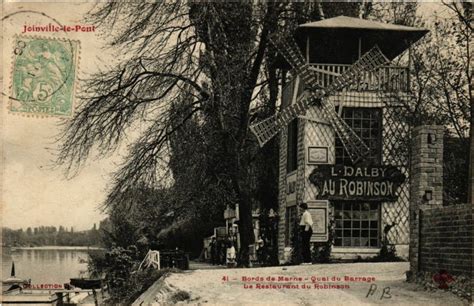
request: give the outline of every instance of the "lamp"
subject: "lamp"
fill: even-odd
[[[425,190],[424,197],[423,195],[424,200],[429,201],[433,200],[432,199],[432,190]]]

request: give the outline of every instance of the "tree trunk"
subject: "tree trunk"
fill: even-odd
[[[255,243],[254,231],[253,231],[252,208],[252,204],[250,200],[250,196],[248,190],[241,190],[240,194],[239,209],[239,227],[241,248],[239,256],[239,265],[245,267],[249,267],[250,262],[249,253],[249,246]]]
[[[232,180],[239,204],[239,227],[240,239],[239,266],[248,267],[250,263],[249,258],[249,246],[255,243],[255,239],[253,230],[252,209],[252,203],[250,193],[250,185],[248,169],[249,164],[245,153],[241,152],[238,147],[234,154],[235,158],[234,170],[232,174]]]
[[[474,156],[474,102],[471,97],[470,106],[470,116],[471,114],[470,122],[470,148],[469,165],[469,169],[468,173],[469,177],[468,196],[468,203],[470,203],[474,206],[474,200],[472,195],[474,190]],[[472,86],[468,86],[470,90]]]
[[[472,55],[470,47],[469,48],[469,41],[466,46],[468,56],[466,74],[468,82],[468,91],[470,106],[470,147],[469,168],[468,175],[469,175],[468,198],[468,203],[474,204],[473,194],[474,188],[474,100],[472,95],[473,91],[472,79],[471,64]],[[464,10],[467,20],[472,21],[472,13],[473,7],[472,3],[467,2],[463,4]],[[472,22],[466,22],[466,31],[472,30]]]

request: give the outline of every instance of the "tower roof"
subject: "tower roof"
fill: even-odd
[[[311,41],[310,49],[317,46],[319,54],[324,53],[324,50],[331,54],[340,50],[354,50],[354,40],[360,41],[362,53],[366,52],[375,45],[378,45],[384,54],[391,60],[399,55],[428,32],[426,29],[386,23],[345,16],[339,16],[332,18],[326,19],[319,21],[302,24],[297,28],[296,35],[297,40],[304,46],[308,37]],[[347,62],[351,62],[355,59],[351,56],[349,61],[349,55],[343,55]]]
[[[423,32],[427,33],[427,30],[418,28],[394,24],[385,23],[381,22],[357,18],[345,16],[337,16],[337,17],[326,19],[319,21],[302,24],[297,28],[304,29],[316,29],[320,28],[329,29],[350,29],[367,30],[390,31],[394,31]]]

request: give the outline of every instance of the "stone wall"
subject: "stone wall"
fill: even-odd
[[[471,205],[456,205],[422,210],[420,215],[419,256],[419,270],[434,273],[444,270],[453,275],[461,275],[472,274],[473,250],[473,210]]]
[[[440,288],[439,275],[448,275],[454,278],[447,283],[450,289],[467,298],[471,298],[474,277],[473,268],[474,253],[473,242],[473,206],[469,204],[447,206],[443,206],[443,127],[437,126],[422,126],[414,129],[412,136],[410,197],[410,268],[409,279],[420,281],[436,288]]]
[[[409,250],[410,266],[411,271],[419,271],[419,261],[418,257],[419,251],[419,210],[423,208],[436,207],[442,206],[443,200],[443,188],[442,184],[443,172],[443,136],[444,128],[441,126],[420,126],[413,129],[412,134],[411,154],[410,177],[410,246]]]
[[[417,266],[419,270],[411,270],[408,276],[408,280],[419,282],[429,289],[439,289],[443,287],[460,296],[472,301],[472,296],[474,288],[474,278],[473,263],[474,257],[473,238],[472,234],[474,230],[473,225],[474,214],[472,205],[467,204],[433,208],[419,209],[419,235],[418,239],[419,247],[417,257],[411,258],[411,264]],[[450,280],[444,283],[439,281],[439,277],[445,275],[442,278]],[[413,263],[416,258],[417,262]]]

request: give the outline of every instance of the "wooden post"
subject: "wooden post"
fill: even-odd
[[[56,292],[57,300],[57,304],[55,305],[61,306],[65,305],[63,303],[63,292]]]
[[[473,195],[474,187],[474,101],[471,101],[470,110],[471,115],[470,124],[470,149],[469,164],[469,168],[468,172],[469,178],[468,183],[469,181],[468,192],[468,203],[469,203],[474,206],[474,199]]]
[[[95,306],[99,306],[98,300],[97,298],[97,294],[95,290],[96,289],[92,289],[93,296],[94,298],[94,302]]]
[[[362,58],[361,57],[361,51],[362,53],[361,47],[362,43],[361,41],[361,37],[359,37],[358,42],[358,59]]]
[[[101,290],[101,295],[103,301],[104,298],[104,287],[102,279],[101,278],[100,284]]]
[[[310,51],[310,42],[309,35],[307,36],[306,47],[306,63],[309,64],[310,64],[309,49]]]
[[[408,50],[408,65],[407,84],[406,91],[409,92],[410,90],[410,73],[412,66],[412,47],[410,46]]]
[[[422,265],[421,256],[422,252],[421,251],[421,245],[423,237],[422,236],[422,229],[423,223],[422,225],[423,219],[423,211],[422,209],[418,209],[418,213],[417,232],[418,236],[417,249],[416,251],[418,255],[417,257],[417,261],[416,265],[417,271],[415,272],[420,272],[421,270],[421,263]]]

